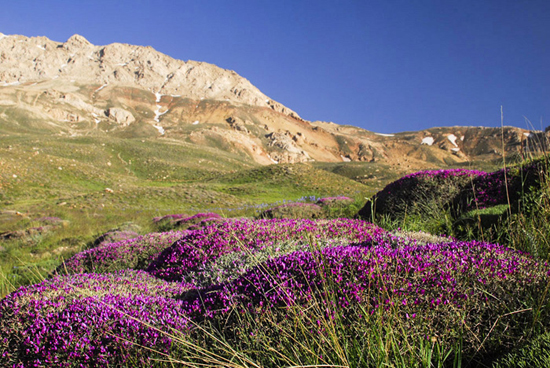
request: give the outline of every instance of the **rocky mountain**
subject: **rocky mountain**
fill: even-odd
[[[544,133],[509,127],[499,129],[472,127],[451,127],[393,134],[380,134],[355,127],[323,122],[310,122],[303,119],[294,111],[271,99],[238,74],[204,62],[176,60],[151,48],[117,43],[105,46],[95,46],[78,34],[61,43],[44,38],[0,34],[0,135],[33,132],[55,136],[73,137],[110,135],[126,139],[156,139],[167,142],[184,142],[225,151],[244,153],[251,161],[261,164],[304,162],[312,161],[335,162],[357,161],[382,162],[410,171],[423,168],[498,158],[505,152],[522,152],[539,149],[547,137]]]

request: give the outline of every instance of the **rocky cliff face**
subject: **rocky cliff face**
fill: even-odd
[[[129,86],[141,88],[161,95],[181,95],[193,99],[204,99],[225,100],[234,103],[265,107],[298,118],[295,112],[270,99],[262,93],[247,80],[233,71],[223,69],[211,64],[201,62],[176,60],[151,48],[117,43],[105,46],[95,46],[79,35],[74,35],[64,43],[58,43],[43,37],[28,38],[23,36],[7,36],[0,33],[0,85],[16,85],[31,81],[53,80],[58,78],[67,79],[73,83]]]
[[[111,134],[126,138],[143,137],[183,141],[228,151],[243,152],[256,162],[263,164],[315,161],[381,161],[410,170],[480,159],[497,158],[505,152],[520,152],[539,149],[547,135],[516,128],[495,129],[468,127],[434,128],[424,131],[393,134],[379,134],[354,127],[322,122],[309,122],[301,119],[297,113],[268,97],[237,73],[203,62],[176,60],[151,48],[117,43],[105,46],[94,46],[81,36],[75,35],[62,44],[43,37],[6,36],[0,33],[0,122],[10,134],[16,134],[23,128],[55,135],[76,136],[95,134]],[[500,134],[504,132],[504,147]]]

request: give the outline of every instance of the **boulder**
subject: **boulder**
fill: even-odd
[[[133,115],[128,111],[120,108],[109,108],[106,112],[106,116],[107,116],[112,120],[119,124],[126,126],[129,125],[135,121],[135,119]]]

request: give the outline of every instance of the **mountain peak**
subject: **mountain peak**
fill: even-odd
[[[65,43],[65,45],[69,45],[79,47],[92,45],[86,38],[80,35],[76,34],[75,34],[69,38]]]
[[[205,62],[182,61],[161,53],[152,48],[119,43],[115,43],[105,46],[94,46],[83,36],[75,34],[64,43],[55,42],[43,37],[30,38],[22,36],[11,37],[7,36],[0,36],[0,82],[10,85],[27,82],[37,82],[55,79],[67,81],[76,81],[81,84],[93,84],[130,87],[134,87],[168,95],[176,95],[197,100],[204,99],[226,101],[239,105],[247,105],[268,108],[293,118],[301,120],[295,112],[266,96],[247,80],[236,73]]]

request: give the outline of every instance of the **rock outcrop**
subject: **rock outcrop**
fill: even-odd
[[[135,119],[133,115],[129,112],[123,109],[119,108],[111,108],[107,110],[105,115],[116,122],[118,124],[125,125],[129,125],[135,121]]]
[[[202,62],[176,60],[149,47],[145,47],[116,43],[105,46],[95,46],[79,35],[72,36],[64,43],[55,42],[43,37],[27,37],[16,35],[9,36],[0,34],[0,85],[15,85],[42,80],[64,78],[83,84],[112,84],[134,86],[165,95],[183,95],[192,99],[226,100],[232,103],[266,107],[299,120],[297,113],[266,96],[248,81],[233,71],[220,68],[214,65]]]

